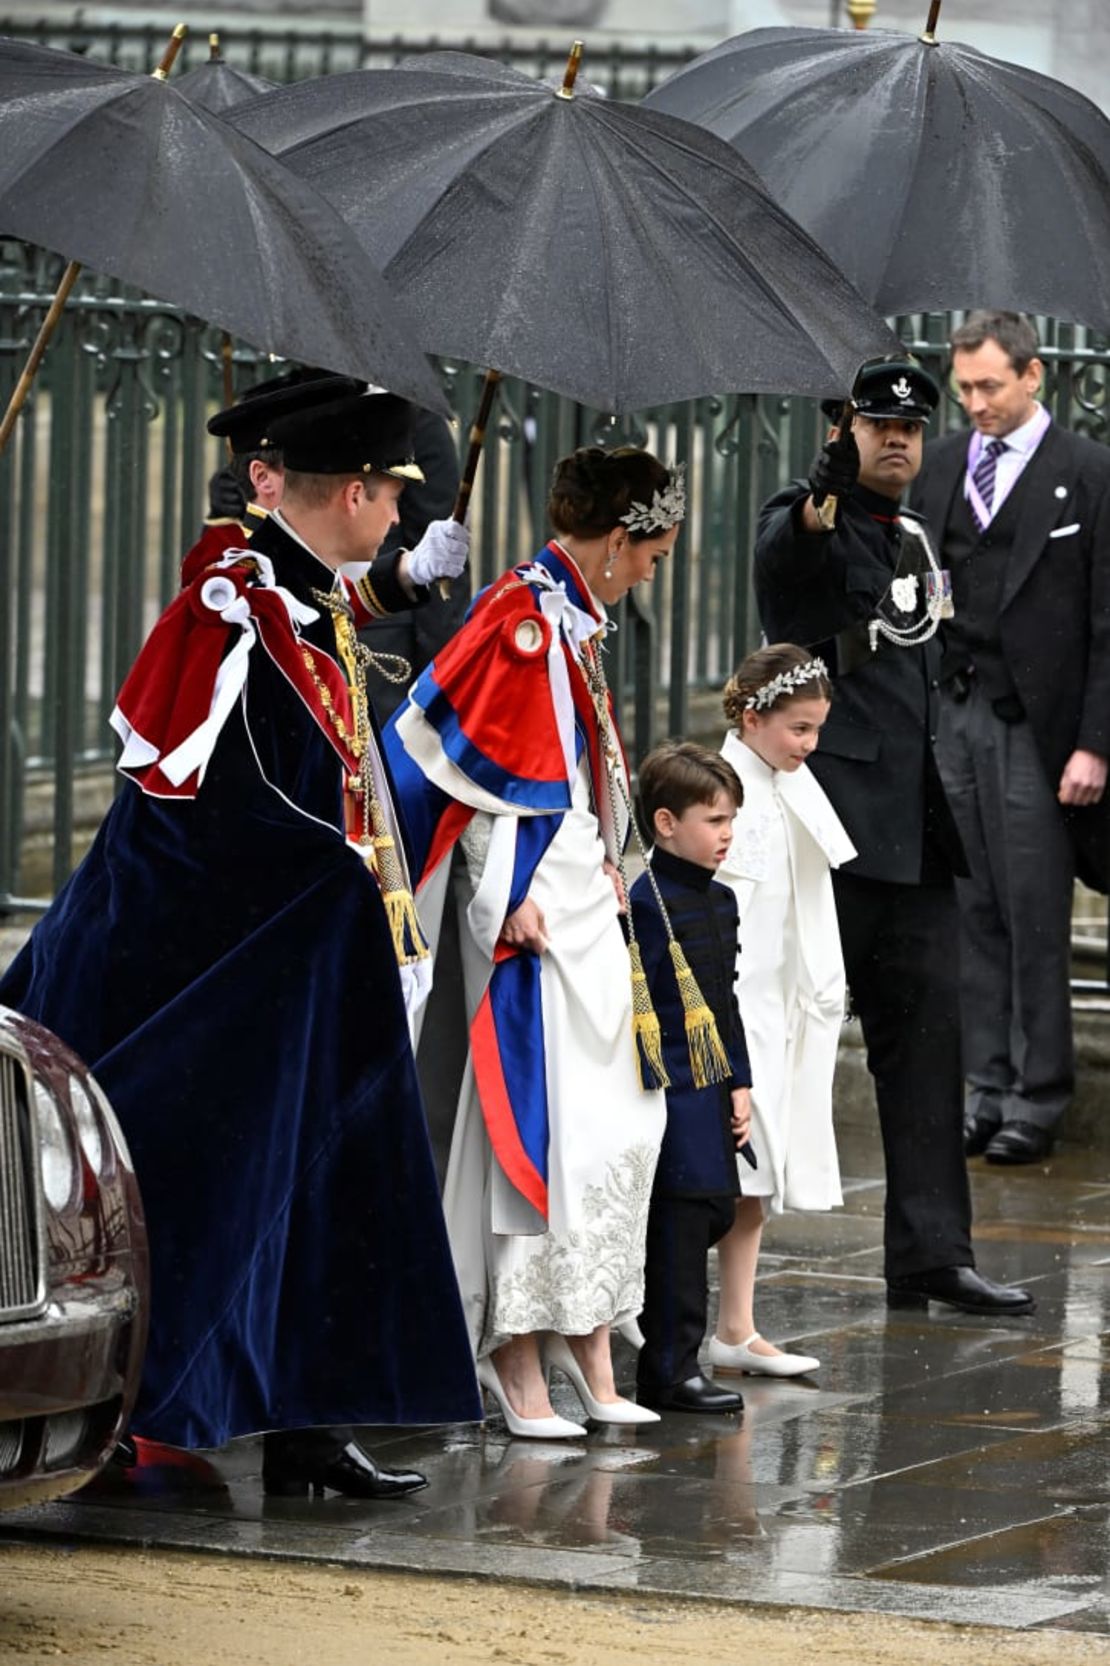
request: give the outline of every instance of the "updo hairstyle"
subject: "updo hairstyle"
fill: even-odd
[[[809,664],[816,657],[807,650],[791,643],[779,643],[760,648],[749,654],[726,684],[723,694],[724,713],[729,723],[739,732],[742,727],[743,715],[749,701],[763,687],[776,677]],[[808,679],[792,691],[783,693],[758,710],[764,716],[795,701],[818,698],[832,700],[832,685],[827,675],[819,674]]]
[[[607,451],[597,447],[582,447],[556,463],[547,509],[550,522],[556,532],[583,539],[603,536],[617,526],[635,501],[650,506],[655,493],[664,491],[671,481],[671,472],[650,452],[631,446]],[[658,529],[654,532],[628,530],[629,541],[637,543],[659,535]]]

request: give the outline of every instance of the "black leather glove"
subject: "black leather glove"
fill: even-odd
[[[241,486],[229,467],[224,467],[215,473],[209,480],[209,497],[210,519],[239,519],[245,514],[246,502]]]
[[[814,506],[819,507],[829,495],[842,497],[850,493],[858,478],[860,466],[860,456],[854,436],[849,428],[847,435],[826,441],[814,461],[810,471],[809,480]]]

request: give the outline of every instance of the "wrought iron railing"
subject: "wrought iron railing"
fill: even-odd
[[[0,663],[0,905],[20,894],[29,789],[52,831],[49,883],[35,886],[39,894],[62,884],[72,865],[77,800],[85,774],[109,768],[113,754],[107,720],[119,685],[154,617],[176,590],[179,557],[195,537],[205,509],[207,476],[220,462],[219,447],[205,434],[205,417],[222,401],[218,339],[202,323],[102,279],[86,277],[69,306],[13,445],[0,460],[0,594],[6,599]],[[750,589],[750,555],[757,505],[786,478],[806,471],[823,423],[813,401],[730,395],[647,412],[621,423],[516,380],[504,383],[473,506],[476,585],[532,552],[546,536],[543,505],[554,459],[578,444],[642,441],[689,465],[691,513],[682,538],[652,591],[626,605],[614,679],[637,757],[662,733],[683,733],[708,721],[696,711],[701,693],[716,689],[759,635]],[[1047,327],[1048,399],[1059,419],[1100,439],[1108,438],[1107,352],[1070,325]],[[19,244],[0,245],[0,399],[5,401],[51,293],[57,262]],[[948,319],[931,316],[900,321],[917,351],[942,369]],[[478,397],[478,372],[445,363],[444,382],[460,419],[460,440]],[[240,387],[272,371],[251,349],[235,352]],[[941,427],[959,419],[950,399],[940,412]]]
[[[319,30],[234,27],[220,32],[220,51],[227,61],[278,83],[366,67],[388,67],[404,57],[429,51],[460,50],[495,58],[543,78],[564,72],[571,31],[557,39],[524,41],[511,35],[496,40],[459,36],[410,39],[399,33],[365,35],[359,23]],[[168,32],[164,25],[149,24],[11,20],[0,19],[0,33],[62,49],[86,53],[104,61],[149,72],[160,62]],[[583,75],[613,98],[638,99],[697,53],[693,46],[657,47],[612,43],[589,47]],[[206,31],[196,29],[185,41],[173,72],[179,74],[202,63],[208,54]]]

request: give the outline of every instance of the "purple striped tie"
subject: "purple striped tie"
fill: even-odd
[[[973,473],[973,480],[989,516],[994,497],[998,457],[1006,447],[1006,442],[999,439],[993,439],[985,442]]]

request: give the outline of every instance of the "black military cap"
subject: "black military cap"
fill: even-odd
[[[900,418],[905,420],[928,421],[939,402],[940,386],[932,375],[916,360],[909,356],[873,361],[864,365],[858,375],[853,393],[853,400],[857,414],[879,419]],[[841,416],[844,401],[828,400],[822,402],[822,411],[835,421]]]
[[[422,482],[425,478],[414,457],[415,405],[391,393],[362,393],[344,396],[306,410],[298,410],[270,425],[269,442],[281,449],[286,467],[298,472],[339,475],[381,473],[412,482]]]
[[[216,436],[227,437],[235,454],[242,455],[264,450],[272,444],[269,435],[270,423],[292,412],[332,401],[340,397],[365,392],[366,382],[316,369],[296,369],[258,383],[248,389],[234,405],[215,414],[207,424],[208,432]]]

